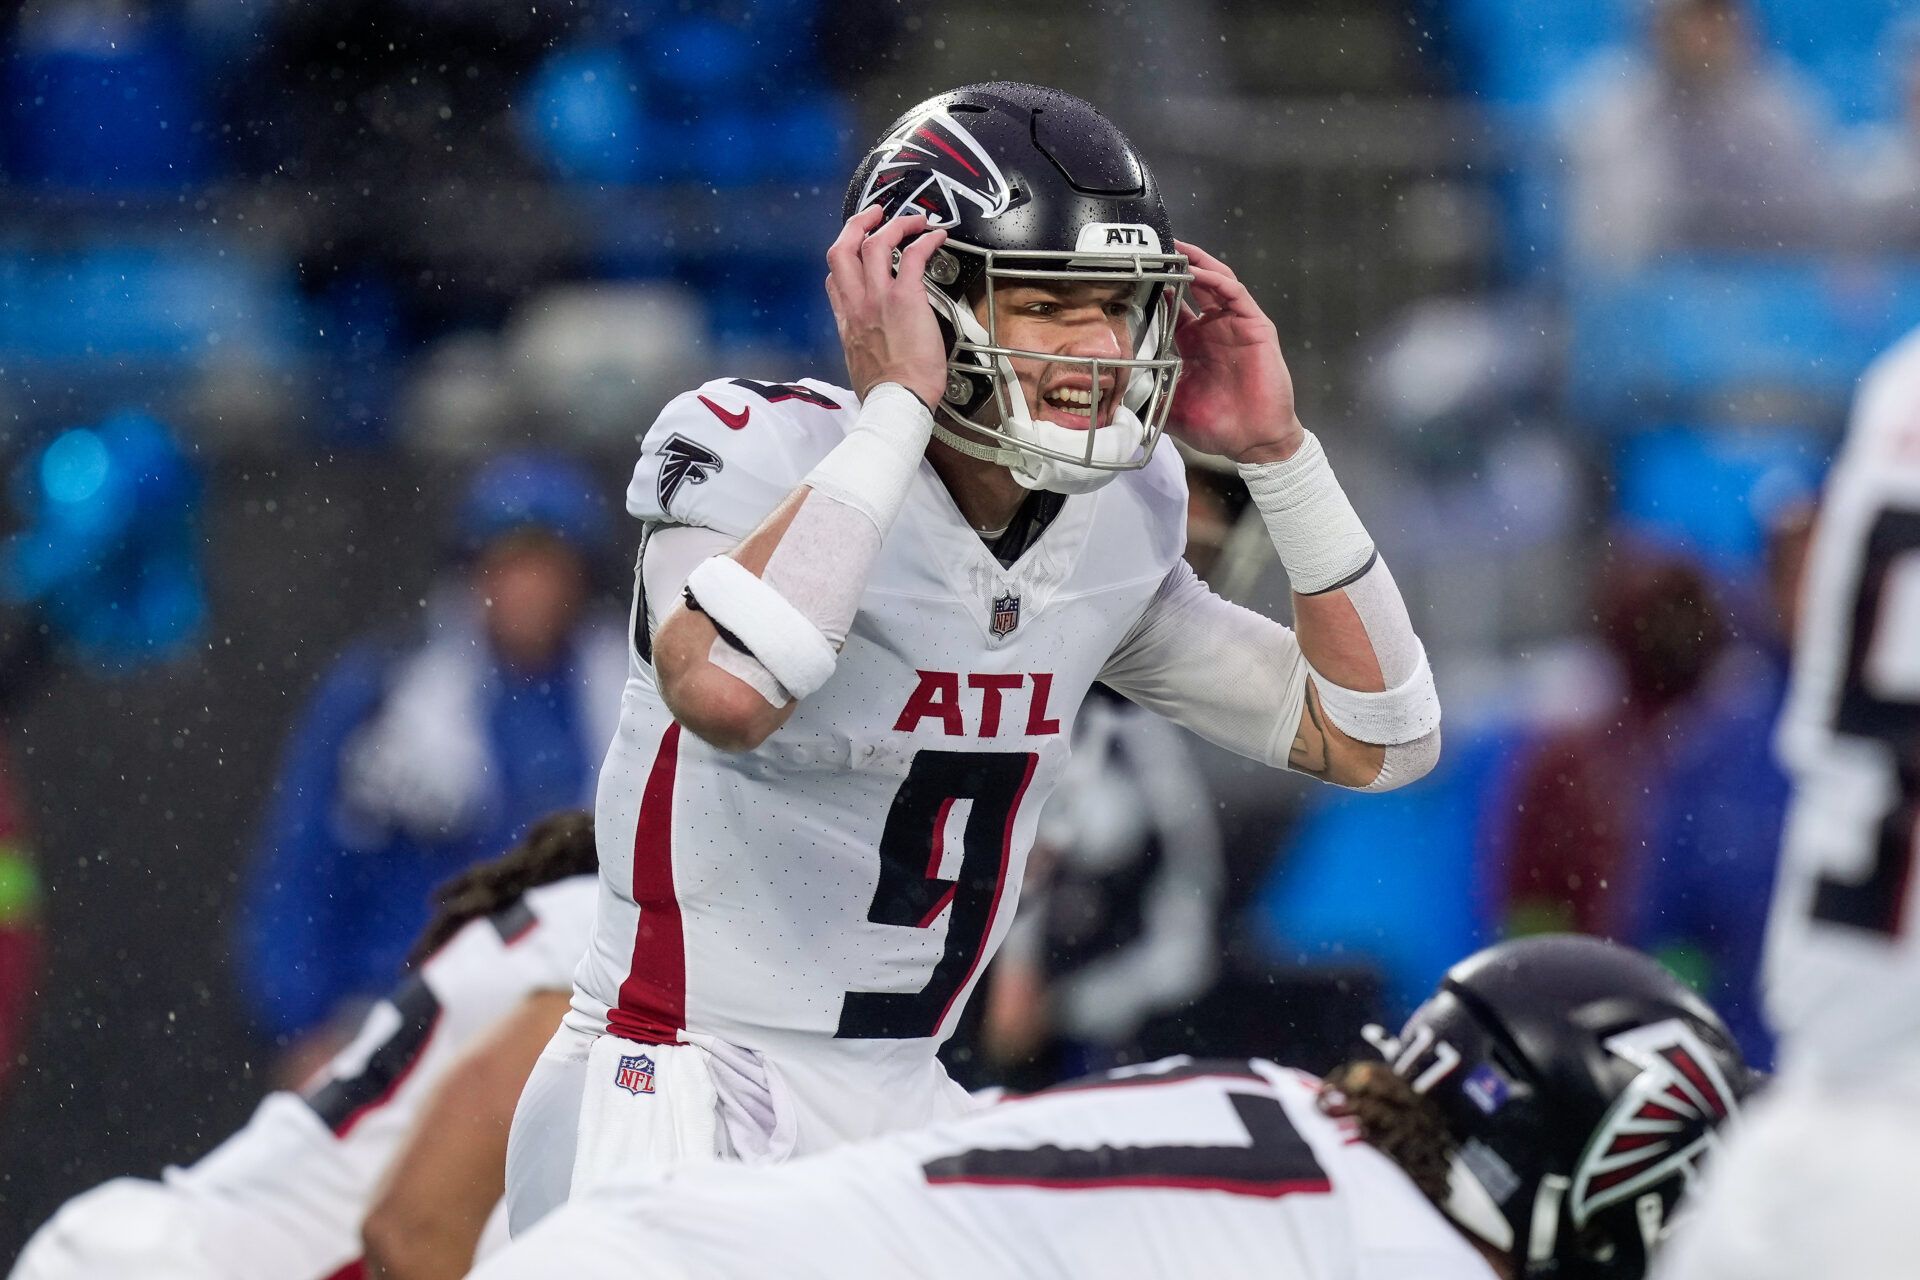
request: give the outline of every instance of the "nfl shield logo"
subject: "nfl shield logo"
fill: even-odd
[[[995,597],[992,601],[989,630],[992,637],[996,639],[1006,636],[1019,625],[1020,606],[1021,602],[1018,595],[1008,592]]]
[[[623,1056],[619,1059],[616,1080],[617,1086],[635,1095],[654,1093],[654,1062],[647,1054]]]

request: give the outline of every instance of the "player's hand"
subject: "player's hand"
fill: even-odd
[[[884,211],[876,206],[850,218],[826,254],[830,271],[825,285],[844,349],[852,389],[863,398],[878,383],[895,382],[915,393],[930,407],[939,403],[946,387],[948,352],[922,281],[927,261],[946,239],[945,230],[928,230],[924,215],[898,217],[882,225]],[[916,236],[912,243],[900,251],[902,242]],[[900,250],[897,272],[894,265],[895,250]]]
[[[1189,259],[1193,277],[1191,302],[1177,322],[1175,340],[1184,364],[1169,414],[1169,432],[1195,449],[1247,463],[1275,462],[1290,456],[1302,441],[1304,430],[1296,415],[1293,383],[1281,352],[1276,328],[1228,266],[1192,244],[1176,241],[1176,248]]]

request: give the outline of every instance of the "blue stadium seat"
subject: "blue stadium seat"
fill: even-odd
[[[1627,277],[1578,277],[1569,285],[1569,410],[1584,421],[1624,426],[1670,420],[1732,390],[1774,389],[1841,402],[1871,358],[1920,322],[1920,262],[1905,260],[1816,262],[1793,259],[1679,259]]]
[[[168,249],[105,242],[69,252],[35,252],[16,246],[0,253],[0,357],[23,364],[80,364],[102,360],[147,366],[187,365],[225,355],[243,355],[257,361],[282,362],[294,355],[301,341],[299,305],[288,282],[276,268],[212,246]]]
[[[760,54],[752,38],[736,24],[701,14],[690,14],[655,25],[641,40],[637,63],[659,110],[671,114],[695,114],[715,104],[734,102],[756,85]]]
[[[1581,64],[1601,49],[1630,41],[1635,35],[1627,6],[1615,0],[1454,0],[1450,32],[1465,54],[1468,89],[1486,102],[1506,107],[1533,108],[1543,107]]]
[[[1819,0],[1751,0],[1764,44],[1793,60],[1821,86],[1841,118],[1854,121],[1888,114],[1899,105],[1887,92],[1895,68],[1884,64],[1878,56],[1889,26],[1912,7],[1901,0],[1844,0],[1840,4]]]
[[[1615,460],[1616,511],[1622,523],[1640,534],[1691,553],[1726,581],[1749,579],[1761,571],[1766,525],[1783,507],[1814,495],[1834,442],[1821,432],[1799,427],[1741,427],[1717,424],[1709,426],[1676,426],[1637,433],[1620,441]]]
[[[1515,760],[1532,731],[1521,725],[1498,723],[1469,727],[1448,741],[1436,771],[1417,785],[1383,795],[1321,794],[1313,809],[1289,835],[1249,912],[1249,922],[1267,957],[1281,962],[1313,964],[1370,962],[1384,974],[1392,1013],[1403,1016],[1427,993],[1450,964],[1498,936],[1500,884],[1490,851],[1501,815],[1509,812]]]
[[[657,127],[645,114],[634,72],[617,47],[584,45],[555,52],[536,71],[525,93],[529,107],[523,125],[531,146],[559,178],[580,182],[621,184],[647,180],[659,167]]]
[[[837,186],[851,166],[855,122],[850,107],[834,95],[819,93],[799,95],[784,102],[765,120],[768,127],[764,171],[770,180],[799,183],[825,183]]]
[[[8,170],[15,181],[88,191],[166,190],[207,179],[213,170],[214,148],[193,65],[185,50],[158,28],[131,23],[111,32],[86,32],[86,38],[26,44],[12,53],[6,70]]]
[[[1639,44],[1641,6],[1630,0],[1450,0],[1448,18],[1449,35],[1461,53],[1467,89],[1487,103],[1526,115],[1548,104],[1581,65],[1605,47]],[[1886,47],[1887,30],[1902,15],[1902,0],[1752,0],[1762,45],[1792,60],[1824,91],[1838,117],[1849,122],[1892,116],[1897,110],[1898,61]]]

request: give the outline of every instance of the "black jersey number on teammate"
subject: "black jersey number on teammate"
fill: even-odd
[[[950,907],[944,952],[923,989],[910,993],[858,991],[846,993],[837,1032],[838,1038],[921,1038],[935,1035],[965,984],[974,974],[1004,893],[1013,821],[1038,757],[1032,753],[982,753],[924,750],[917,753],[889,810],[880,845],[881,869],[867,919],[876,924],[927,929]],[[955,880],[939,877],[947,824],[957,801],[971,801],[962,836],[962,856]]]
[[[1331,1184],[1304,1137],[1295,1129],[1280,1101],[1268,1092],[1229,1091],[1228,1101],[1247,1134],[1246,1144],[1207,1146],[1196,1145],[1000,1148],[972,1150],[924,1164],[923,1175],[929,1184],[1028,1187],[1059,1190],[1157,1188],[1216,1191],[1262,1197],[1329,1192]],[[1181,1079],[1219,1074],[1216,1064],[1198,1063],[1177,1073],[1108,1079],[1090,1085],[1099,1088],[1161,1085]],[[1265,1084],[1249,1072],[1248,1085]],[[1091,1086],[1078,1084],[1063,1087],[1069,1092]]]
[[[820,392],[799,384],[771,384],[744,378],[731,379],[732,385],[751,391],[770,403],[796,400],[825,409],[836,410],[841,407],[837,402]]]
[[[404,982],[388,999],[399,1014],[399,1024],[371,1054],[357,1074],[332,1077],[304,1095],[304,1100],[336,1136],[343,1137],[367,1114],[387,1101],[418,1062],[440,1018],[441,1006],[433,992],[417,975]]]
[[[1869,688],[1864,669],[1877,644],[1920,645],[1920,637],[1882,637],[1883,599],[1891,571],[1905,557],[1920,555],[1920,511],[1881,511],[1868,536],[1848,642],[1847,662],[1834,724],[1835,733],[1879,742],[1891,754],[1899,792],[1876,831],[1874,853],[1864,876],[1850,881],[1827,873],[1816,883],[1812,918],[1892,937],[1902,932],[1904,908],[1920,836],[1920,701],[1878,696]]]

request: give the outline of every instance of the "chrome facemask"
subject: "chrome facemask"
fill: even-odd
[[[928,264],[927,287],[932,305],[954,334],[946,393],[935,417],[934,435],[961,453],[1007,466],[1024,487],[1064,493],[1088,492],[1112,480],[1118,473],[1145,467],[1164,429],[1181,367],[1173,336],[1192,277],[1183,254],[991,249],[949,239]],[[1032,282],[1083,284],[1111,283],[1133,285],[1132,358],[1095,358],[1034,351],[1007,345],[1000,340],[995,289]],[[1091,427],[1077,430],[1034,418],[1013,367],[1014,359],[1075,366],[1089,375],[1096,397]],[[961,253],[976,257],[986,319],[984,327],[969,304],[946,292],[962,275]],[[1107,422],[1097,422],[1107,397],[1100,389],[1119,378],[1126,379]]]

